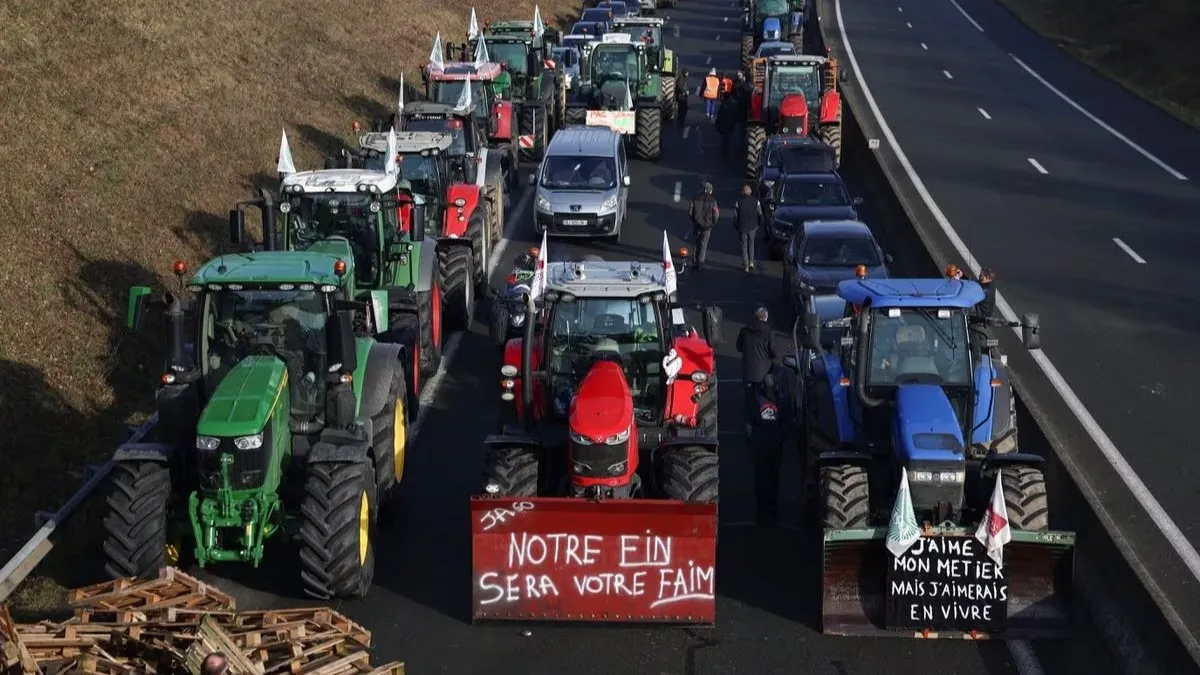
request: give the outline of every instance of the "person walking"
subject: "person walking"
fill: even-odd
[[[760,203],[754,195],[752,186],[747,184],[742,188],[742,194],[735,207],[734,223],[740,236],[742,257],[744,268],[747,273],[756,270],[755,244],[758,230],[763,216],[763,211]]]
[[[781,465],[785,442],[793,432],[796,414],[791,374],[786,368],[776,366],[765,376],[756,398],[756,413],[752,422],[749,445],[751,449],[757,522],[761,525],[771,525],[778,519]]]
[[[737,126],[738,112],[737,104],[732,94],[724,94],[717,116],[715,125],[720,138],[720,148],[721,157],[726,158],[730,157],[730,140]]]
[[[686,126],[686,121],[689,105],[689,74],[686,69],[681,71],[676,83],[675,96],[675,103],[677,107],[677,114],[676,119],[677,123],[681,128]]]
[[[719,101],[721,84],[715,68],[711,68],[709,74],[705,77],[702,91],[702,95],[705,102],[705,114],[709,122],[715,121]]]
[[[755,419],[759,417],[758,399],[764,380],[773,369],[778,355],[774,347],[768,309],[760,306],[755,311],[751,322],[740,330],[736,342],[737,351],[741,354],[744,398],[745,434],[750,439]]]
[[[696,256],[695,269],[701,269],[707,262],[707,252],[712,232],[719,218],[719,208],[713,194],[713,187],[711,183],[705,182],[700,193],[692,202],[689,210],[689,214],[697,249]]]
[[[723,97],[733,93],[734,83],[733,79],[727,71],[721,78],[721,93]]]
[[[734,94],[739,106],[739,128],[744,136],[746,126],[748,119],[753,87],[747,79],[742,71],[737,71],[734,87]]]

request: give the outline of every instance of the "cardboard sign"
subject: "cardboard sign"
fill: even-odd
[[[636,134],[636,115],[634,111],[588,111],[586,117],[586,125],[591,126],[602,126],[610,128],[622,134],[632,135]]]
[[[983,545],[973,538],[965,536],[930,536],[919,539],[904,555],[890,558],[887,576],[886,626],[890,629],[949,631],[978,631],[998,634],[1004,630],[1007,616],[1008,584],[1003,569],[988,556]]]

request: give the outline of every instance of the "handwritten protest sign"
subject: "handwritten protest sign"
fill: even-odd
[[[902,555],[890,557],[887,578],[886,624],[888,628],[979,631],[997,633],[1004,629],[1007,615],[1008,583],[1003,569],[988,556],[983,545],[970,536],[928,536],[920,539]]]

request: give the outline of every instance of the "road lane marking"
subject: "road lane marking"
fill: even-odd
[[[1146,264],[1146,261],[1128,245],[1119,238],[1113,238],[1112,241],[1133,259],[1137,264]]]
[[[717,34],[715,38],[716,41],[718,41],[721,39],[721,35],[719,34]]]
[[[1029,353],[1129,490],[1142,505],[1144,509],[1196,580],[1200,581],[1200,555],[1125,458],[1043,350],[1036,350]],[[835,12],[840,37],[852,70],[867,103],[885,138],[922,200],[969,269],[977,274],[981,266],[934,199],[901,147],[872,94],[857,60],[847,34],[840,0],[835,0]],[[996,293],[996,306],[1008,321],[1018,321],[1018,316],[1001,294]],[[1103,504],[1090,486],[1081,486],[1091,497],[1090,502]],[[1027,649],[1029,643],[1022,641],[1009,641],[1010,650],[1020,643]],[[1014,335],[1020,336],[1020,328],[1013,328]]]
[[[691,129],[691,126],[687,126],[683,129],[682,136],[685,141],[687,139]]]
[[[1187,181],[1188,177],[1175,169],[1127,137],[1080,105],[1049,82],[1015,55],[1010,53],[1009,56],[1025,71],[1062,100],[1106,131],[1177,179]]]
[[[901,6],[897,6],[898,12],[902,13],[903,11],[903,7]]]
[[[707,65],[711,64],[712,60],[712,58],[710,55],[706,60],[706,65]]]
[[[943,72],[944,76],[948,79],[953,80],[953,77],[951,73],[947,70],[943,70]]]
[[[993,119],[992,118],[986,110],[982,108],[978,108],[978,110],[984,119],[989,120]]]
[[[1048,172],[1036,159],[1032,158],[1027,158],[1027,161],[1039,172],[1044,175],[1048,174]]]
[[[913,26],[911,22],[906,22],[906,26],[911,29]]]
[[[681,201],[681,192],[682,186],[681,181],[676,181],[674,185],[673,201],[677,203]]]
[[[920,44],[923,50],[928,50],[928,45],[927,47],[926,43],[920,43]]]
[[[728,22],[729,18],[727,15],[725,18],[724,16],[724,22]]]
[[[983,27],[960,6],[956,0],[949,0],[959,12],[980,32],[985,32]]]

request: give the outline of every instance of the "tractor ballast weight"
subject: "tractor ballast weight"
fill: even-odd
[[[548,30],[539,36],[532,21],[496,21],[485,24],[483,38],[490,56],[500,62],[503,72],[495,81],[496,94],[503,99],[512,101],[518,126],[518,141],[521,160],[540,161],[552,136],[564,123],[566,99],[566,79],[562,69],[551,57],[550,48],[557,44],[558,34]]]
[[[744,9],[742,18],[740,51],[742,70],[750,70],[754,52],[762,42],[787,40],[792,43],[797,54],[803,53],[804,42],[803,35],[805,24],[805,0],[751,0]]]
[[[662,126],[668,108],[674,108],[674,102],[665,100],[661,77],[649,68],[645,43],[631,41],[630,35],[623,33],[609,33],[598,43],[590,43],[586,56],[588,72],[584,82],[569,92],[566,121],[568,125],[584,124],[610,127],[627,136],[638,159],[658,160],[662,152]]]
[[[548,280],[540,311],[528,300],[523,337],[507,342],[501,374],[501,399],[515,408],[515,421],[488,439],[481,495],[472,500],[473,618],[556,621],[713,623],[718,486],[715,352],[710,342],[676,320],[667,276],[674,268],[644,263],[572,262],[548,264],[539,270]],[[719,336],[720,310],[714,307],[705,309],[705,335]]]
[[[515,157],[519,149],[518,122],[513,102],[501,99],[496,92],[496,82],[504,73],[500,65],[495,63],[444,62],[440,65],[433,63],[427,64],[422,71],[426,97],[429,101],[454,106],[458,104],[463,86],[471,86],[476,118],[488,131],[489,148],[502,153],[512,153]]]
[[[1035,314],[1013,323],[978,316],[975,309],[985,296],[976,282],[945,279],[872,280],[863,278],[840,282],[836,295],[846,302],[845,317],[822,323],[816,314],[804,314],[804,348],[814,356],[804,369],[803,487],[820,516],[823,529],[823,631],[830,634],[923,637],[1042,639],[1063,637],[1070,633],[1075,533],[1049,529],[1050,515],[1041,457],[1019,452],[1016,410],[1005,361],[987,327],[1021,327],[1026,349],[1040,348],[1039,323]],[[975,534],[980,522],[998,529],[1000,519],[1011,531],[1011,541],[1003,547],[1003,565],[994,563]],[[826,351],[819,335],[840,330],[840,351]],[[911,538],[911,544],[897,556],[884,545]],[[995,499],[1004,501],[1006,513],[996,511]]]
[[[753,87],[746,129],[745,175],[749,178],[754,176],[760,164],[760,156],[767,137],[773,134],[814,135],[822,142],[832,147],[839,162],[842,142],[842,101],[838,86],[837,61],[831,57],[782,55],[755,59],[751,70]]]
[[[665,22],[663,18],[643,17],[627,17],[614,20],[614,31],[628,33],[635,42],[641,42],[646,45],[647,61],[650,72],[658,74],[660,78],[663,99],[669,104],[663,109],[667,120],[674,120],[677,114],[677,106],[673,105],[676,95],[676,69],[674,52],[665,46],[662,31]]]

